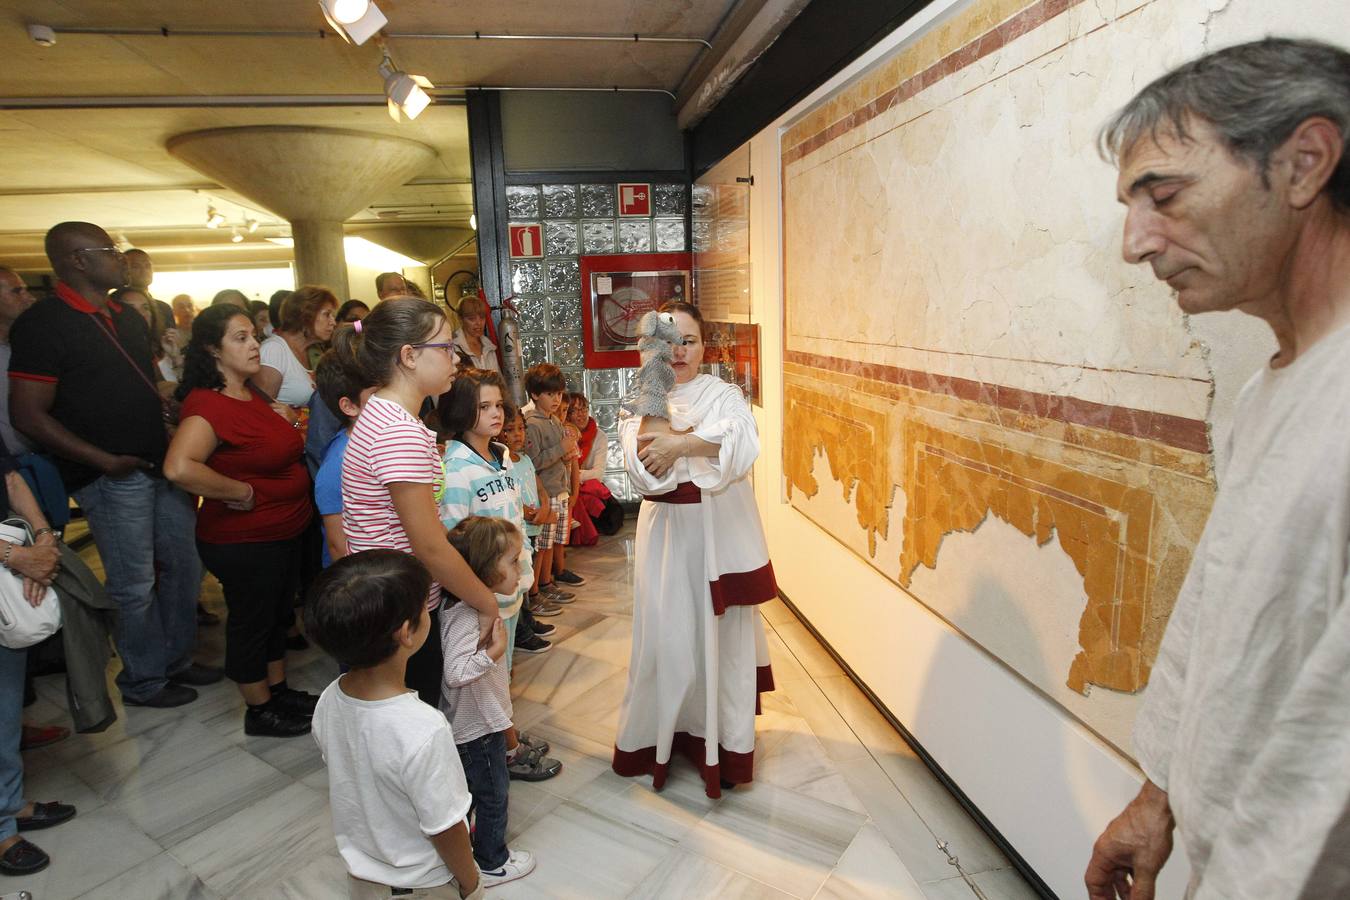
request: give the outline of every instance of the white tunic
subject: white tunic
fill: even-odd
[[[1193,870],[1191,895],[1197,898],[1341,898],[1350,896],[1350,605],[1346,602],[1350,516],[1350,328],[1320,340],[1286,369],[1263,369],[1245,386],[1235,409],[1230,464],[1164,636],[1133,735],[1140,764],[1151,780],[1166,790]]]
[[[754,419],[738,388],[703,374],[670,393],[673,428],[693,427],[695,436],[720,446],[719,457],[681,459],[665,477],[654,478],[637,458],[639,418],[628,417],[619,425],[626,467],[635,490],[647,498],[679,491],[695,502],[642,502],[636,540],[634,634],[629,677],[616,740],[614,770],[622,775],[653,774],[655,788],[663,786],[673,750],[699,764],[708,796],[719,797],[721,780],[740,784],[752,780],[758,692],[772,689],[767,643],[756,604],[776,597],[776,587],[749,478],[759,447]]]

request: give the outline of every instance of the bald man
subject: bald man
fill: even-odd
[[[198,694],[190,686],[220,681],[222,670],[194,664],[196,604],[202,569],[194,545],[195,501],[163,478],[161,467],[167,444],[165,408],[157,390],[148,326],[140,314],[109,299],[108,292],[128,284],[127,260],[101,227],[84,222],[64,222],[46,235],[46,254],[59,280],[53,295],[37,302],[16,322],[11,332],[10,395],[14,427],[53,457],[67,486],[84,512],[105,568],[106,590],[119,609],[115,640],[123,668],[116,679],[126,706],[174,707],[193,701]]]

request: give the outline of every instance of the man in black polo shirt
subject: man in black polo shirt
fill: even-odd
[[[196,601],[202,570],[194,545],[195,507],[193,499],[163,478],[160,469],[167,445],[164,407],[157,390],[146,322],[139,314],[108,299],[108,292],[127,283],[126,260],[103,229],[89,223],[67,222],[53,227],[46,237],[46,253],[58,278],[55,294],[36,303],[15,322],[11,330],[10,399],[14,427],[53,456],[67,486],[84,511],[104,566],[107,592],[120,606],[115,640],[124,667],[116,680],[127,705],[170,707],[189,703],[198,695],[188,684],[207,684],[222,678],[221,670],[193,664]]]

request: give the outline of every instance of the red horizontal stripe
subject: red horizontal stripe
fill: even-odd
[[[757,605],[777,597],[778,591],[771,561],[763,566],[748,572],[723,574],[716,580],[709,583],[713,608],[716,615],[722,615],[728,607]]]
[[[10,370],[8,375],[12,379],[17,379],[43,383],[55,384],[58,380],[56,377],[36,374],[19,372]]]
[[[1208,424],[1204,421],[1157,412],[1104,404],[1062,395],[1051,394],[875,363],[867,363],[785,349],[785,362],[950,396],[999,408],[1072,424],[1091,427],[1155,441],[1189,451],[1206,453],[1210,450]]]

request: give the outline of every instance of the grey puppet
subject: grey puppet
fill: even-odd
[[[670,432],[668,394],[675,384],[675,375],[671,364],[674,346],[684,339],[672,314],[649,310],[640,320],[637,331],[641,365],[636,376],[636,388],[622,406],[633,415],[645,417],[639,433],[650,433],[656,431]]]

